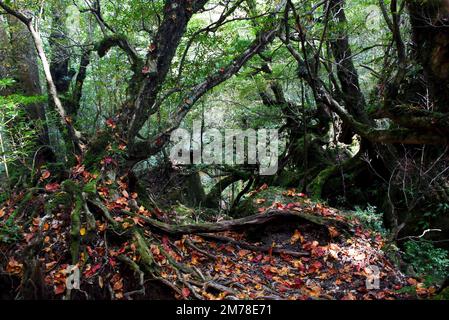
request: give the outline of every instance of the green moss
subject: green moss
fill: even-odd
[[[71,243],[70,250],[73,264],[77,263],[79,259],[80,238],[81,220],[81,212],[83,204],[83,201],[81,197],[76,197],[74,209],[72,210],[71,217],[71,228],[70,232],[71,238]]]
[[[137,246],[137,250],[139,253],[144,264],[145,269],[151,272],[153,271],[154,260],[152,255],[145,242],[145,240],[141,234],[137,231],[134,231],[134,238]]]
[[[335,165],[325,169],[320,172],[309,185],[309,189],[312,196],[312,197],[316,198],[320,198],[322,194],[323,190],[323,188],[328,179],[338,171],[339,166]]]
[[[444,289],[437,295],[436,295],[434,299],[437,300],[449,300],[449,287],[448,287]]]
[[[68,179],[64,181],[63,181],[61,185],[62,189],[66,192],[74,196],[81,193],[81,188],[75,181]]]
[[[92,142],[87,151],[83,160],[83,164],[85,165],[86,169],[90,171],[94,169],[99,165],[101,160],[106,156],[107,152],[107,148],[110,142],[111,137],[111,133],[106,131],[98,134],[94,141]]]
[[[49,201],[46,201],[45,206],[45,211],[49,213],[54,211],[59,206],[67,207],[67,205],[71,203],[71,196],[69,193],[62,191],[64,192],[59,192],[54,195]]]

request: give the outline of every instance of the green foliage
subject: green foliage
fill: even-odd
[[[361,224],[370,229],[378,232],[382,234],[387,234],[383,224],[383,214],[376,212],[376,207],[369,205],[364,209],[357,206],[354,211],[350,213],[350,218],[358,220]]]
[[[427,210],[422,214],[417,215],[417,222],[415,228],[418,232],[425,229],[431,228],[433,222],[437,221],[437,219],[446,215],[449,213],[449,203],[443,202],[439,202],[441,203],[431,203]]]
[[[0,243],[13,243],[21,239],[21,230],[18,226],[13,224],[14,225],[10,225],[2,226],[0,229]]]
[[[405,260],[411,264],[417,273],[426,278],[427,282],[436,282],[440,281],[449,275],[449,255],[446,250],[439,248],[435,248],[431,242],[424,240],[410,240],[405,243]]]
[[[0,160],[6,171],[8,164],[19,160],[24,161],[34,149],[35,145],[35,139],[39,125],[38,123],[30,123],[25,114],[23,106],[35,103],[41,102],[44,98],[40,96],[25,96],[17,94],[5,96],[0,96],[0,133],[1,137],[0,154]],[[0,90],[15,84],[13,79],[0,79]]]

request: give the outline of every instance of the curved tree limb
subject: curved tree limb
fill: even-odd
[[[218,232],[240,230],[252,226],[259,225],[263,225],[282,218],[296,218],[304,220],[317,225],[328,226],[334,226],[349,232],[351,227],[348,223],[331,217],[326,217],[317,215],[303,211],[283,210],[275,209],[271,209],[262,214],[257,214],[238,219],[221,221],[216,223],[204,223],[188,225],[174,225],[159,221],[145,216],[139,215],[138,216],[153,228],[162,232],[172,235],[194,234],[205,233],[213,233]],[[125,213],[136,216],[137,214],[129,212]]]
[[[182,102],[178,107],[178,112],[174,116],[171,125],[155,137],[146,141],[136,143],[131,151],[131,159],[136,160],[142,160],[160,151],[165,144],[169,141],[170,133],[177,129],[186,115],[191,109],[196,101],[198,101],[204,94],[233,76],[242,68],[244,64],[257,54],[263,50],[267,44],[271,42],[275,37],[278,27],[262,33],[261,33],[253,43],[239,56],[226,67],[220,70],[195,86],[185,97]]]

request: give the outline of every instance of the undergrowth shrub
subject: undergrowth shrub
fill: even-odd
[[[383,214],[376,212],[377,207],[369,205],[364,209],[357,206],[354,211],[349,213],[349,218],[352,219],[357,220],[365,227],[372,230],[380,233],[384,235],[386,234],[386,230],[383,223]]]
[[[449,276],[449,254],[445,249],[437,248],[430,241],[424,240],[409,240],[404,245],[405,254],[404,257],[405,261],[409,263],[419,275],[425,278],[427,282],[432,283],[438,282]]]

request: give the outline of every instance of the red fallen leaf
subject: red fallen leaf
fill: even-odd
[[[298,208],[302,205],[300,203],[296,202],[291,202],[293,203],[289,203],[284,207],[287,209],[293,209],[299,211],[300,209]]]
[[[151,52],[152,52],[156,49],[156,45],[153,43],[152,43],[148,46],[148,50]]]
[[[55,182],[56,183],[51,183],[46,185],[45,188],[46,191],[49,192],[53,192],[57,191],[60,187],[60,185],[59,184]]]
[[[316,261],[310,266],[308,271],[312,273],[315,273],[320,270],[322,266],[321,262],[317,261]]]
[[[49,178],[51,174],[50,173],[48,170],[44,170],[41,176],[41,180],[44,180]]]
[[[283,204],[279,202],[274,202],[271,207],[272,208],[278,209],[282,210],[286,208],[287,207]]]
[[[169,244],[169,240],[167,236],[165,234],[162,238],[162,244],[164,248],[166,251],[170,251],[171,250]]]
[[[163,144],[163,139],[160,137],[158,137],[155,142],[156,145],[159,146]]]
[[[190,295],[190,290],[188,288],[184,287],[182,290],[182,295],[185,299],[186,298]]]
[[[243,250],[239,250],[238,253],[239,257],[243,257],[249,254],[251,252],[248,250],[241,249]]]
[[[72,170],[73,175],[75,175],[84,174],[85,168],[85,167],[86,166],[78,164],[80,165],[75,166]]]
[[[291,288],[295,289],[299,289],[303,286],[305,282],[301,279],[299,278],[295,278],[293,283],[289,285]]]
[[[54,293],[57,295],[61,294],[65,292],[66,287],[64,283],[61,283],[54,286]]]
[[[285,261],[289,262],[293,259],[292,256],[289,255],[284,253],[280,253],[281,258]]]
[[[273,274],[271,270],[271,267],[266,265],[265,266],[261,266],[263,267],[261,268],[266,278],[270,280],[273,278]]]
[[[325,255],[327,251],[325,247],[318,246],[318,247],[312,249],[312,255],[317,257],[321,257]]]
[[[143,73],[141,74],[146,74],[150,73],[150,68],[147,66],[145,66],[143,67],[141,72]]]
[[[117,255],[121,255],[122,254],[126,251],[126,247],[127,243],[126,243],[118,250],[117,251]]]
[[[90,256],[92,256],[96,253],[95,250],[94,250],[89,246],[86,247],[86,248],[89,255]]]
[[[84,276],[87,278],[89,278],[93,276],[101,267],[101,263],[99,263],[95,265],[90,267],[90,269],[89,269],[84,272]]]
[[[111,258],[109,258],[109,264],[114,268],[116,266],[116,262],[115,259]]]
[[[105,157],[102,162],[107,165],[112,163],[113,161],[112,157]]]
[[[260,254],[258,255],[252,259],[252,262],[260,262],[262,260],[263,256],[264,255]]]
[[[278,286],[278,291],[282,293],[286,292],[288,289],[287,287],[281,284]]]

